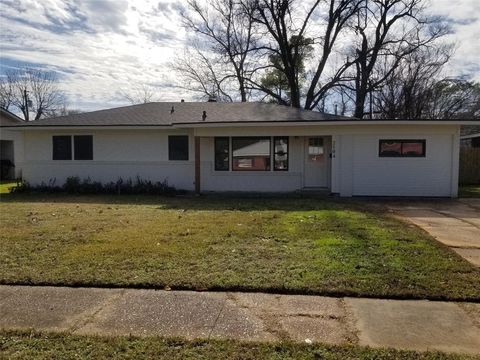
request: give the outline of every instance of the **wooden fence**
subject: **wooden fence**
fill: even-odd
[[[480,184],[480,148],[461,147],[460,154],[459,184]]]

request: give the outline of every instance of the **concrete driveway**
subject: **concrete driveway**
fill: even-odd
[[[480,199],[457,199],[459,200],[403,201],[387,202],[385,204],[389,210],[406,219],[425,230],[440,242],[448,246],[464,258],[476,266],[480,267]]]

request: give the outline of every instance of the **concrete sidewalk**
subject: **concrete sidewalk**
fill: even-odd
[[[354,344],[417,350],[432,350],[476,354],[480,354],[480,304],[419,301],[409,301],[281,295],[254,293],[203,292],[121,289],[7,286],[0,286],[0,329],[30,329],[53,331],[65,331],[77,334],[182,336],[189,339],[198,338],[230,338],[251,341],[267,341],[290,340],[302,342],[321,342],[331,344]]]
[[[386,202],[386,205],[390,210],[420,227],[429,233],[437,240],[448,246],[454,251],[474,265],[480,267],[480,199],[460,199],[445,201],[441,200],[435,201]]]

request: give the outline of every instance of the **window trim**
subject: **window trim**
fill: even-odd
[[[232,136],[231,139],[231,171],[238,172],[268,172],[272,171],[272,137],[270,136]],[[242,170],[234,169],[234,165],[233,144],[234,139],[247,139],[268,140],[269,142],[269,169],[264,170],[260,169],[256,170],[254,169],[250,169]]]
[[[219,136],[221,137],[214,137],[214,170],[217,171],[230,171],[230,158],[231,152],[230,150],[231,146],[230,142],[230,137],[225,137]],[[225,169],[221,169],[217,168],[217,154],[219,154],[219,152],[217,152],[217,141],[219,140],[226,140],[227,144],[227,168]]]
[[[190,136],[188,135],[168,135],[167,143],[168,149],[168,161],[189,161],[190,159]],[[171,156],[171,148],[170,139],[173,138],[186,138],[187,140],[187,153],[186,151],[187,156],[186,159],[172,159]]]
[[[273,162],[273,171],[283,171],[281,172],[289,171],[289,155],[290,151],[289,136],[274,136],[273,139],[273,149],[271,157],[271,162]],[[286,154],[287,158],[286,160],[287,164],[286,168],[282,169],[278,169],[276,166],[275,161],[275,155],[276,157],[277,153],[275,150],[275,143],[277,139],[282,139],[286,140],[287,149]]]
[[[382,158],[426,158],[426,139],[379,139],[378,155]],[[383,142],[399,142],[401,145],[400,150],[400,154],[396,155],[386,154],[382,154],[381,148]],[[422,143],[422,153],[418,155],[414,154],[403,154],[403,143]]]

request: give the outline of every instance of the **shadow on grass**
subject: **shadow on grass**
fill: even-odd
[[[7,193],[0,195],[0,202],[5,203],[39,203],[92,204],[144,205],[158,205],[162,210],[175,209],[203,210],[268,211],[272,210],[297,211],[303,211],[340,208],[344,205],[358,203],[358,201],[322,195],[293,193],[283,194],[225,194],[211,194],[196,196],[191,193],[175,196],[143,195],[119,195],[48,193],[39,193],[17,194]]]
[[[0,203],[47,203],[84,204],[96,204],[141,205],[159,205],[161,209],[216,210],[249,211],[303,211],[337,209],[348,207],[359,210],[381,210],[386,203],[414,204],[429,201],[448,204],[456,200],[446,198],[421,198],[415,197],[409,198],[401,197],[364,197],[342,198],[321,193],[303,193],[299,192],[285,193],[210,193],[197,196],[191,192],[183,195],[171,196],[150,195],[146,194],[139,195],[123,194],[118,195],[90,194],[72,194],[62,193],[35,192],[31,193],[0,193]]]

